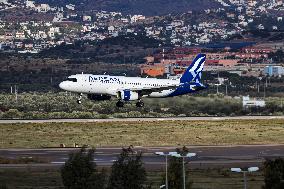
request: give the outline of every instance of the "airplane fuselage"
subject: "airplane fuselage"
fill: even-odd
[[[64,90],[77,93],[92,94],[100,94],[107,95],[116,96],[119,91],[127,90],[131,90],[139,88],[165,88],[164,90],[157,92],[152,92],[146,95],[141,96],[144,97],[160,98],[172,96],[179,96],[174,94],[174,93],[182,95],[188,93],[195,91],[193,88],[197,86],[195,84],[187,85],[183,85],[176,89],[166,89],[168,87],[174,85],[178,86],[180,83],[179,79],[174,80],[170,79],[145,78],[136,77],[114,76],[104,75],[79,74],[75,75],[69,77],[70,80],[64,81],[60,84],[60,88],[64,89]]]
[[[80,105],[81,103],[82,94],[87,94],[89,99],[94,100],[108,100],[112,97],[116,97],[120,100],[116,103],[118,107],[123,107],[124,102],[137,100],[138,101],[136,105],[138,107],[143,107],[144,105],[141,99],[142,97],[158,98],[173,97],[195,92],[206,88],[201,82],[202,71],[206,57],[207,56],[203,54],[199,54],[194,60],[193,62],[187,69],[180,79],[167,79],[147,78],[135,77],[117,76],[103,75],[81,74],[73,75],[69,77],[64,81],[60,83],[59,87],[63,90],[73,92],[81,94],[80,95],[77,101]]]

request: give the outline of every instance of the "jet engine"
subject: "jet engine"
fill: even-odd
[[[138,92],[134,92],[129,90],[125,90],[121,92],[120,93],[120,98],[125,101],[134,101],[139,99],[139,95]]]
[[[102,95],[96,94],[88,94],[88,99],[95,101],[101,101],[110,100],[111,98],[111,96],[100,94]]]

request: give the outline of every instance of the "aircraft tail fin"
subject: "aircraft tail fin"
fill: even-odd
[[[193,60],[192,64],[188,67],[186,71],[181,78],[180,81],[182,83],[194,82],[199,83],[201,82],[202,73],[204,65],[206,59],[206,55],[204,54],[198,54],[196,58]]]

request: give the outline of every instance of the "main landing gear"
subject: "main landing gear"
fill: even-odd
[[[125,104],[122,100],[119,100],[116,104],[116,106],[120,108],[124,107],[124,103]],[[141,100],[140,100],[136,103],[136,107],[140,107],[138,108],[144,107],[144,102]]]
[[[136,103],[136,107],[144,107],[144,102],[141,100],[140,100]]]
[[[124,107],[124,102],[121,100],[119,100],[116,104],[116,106],[120,108]]]
[[[80,104],[82,104],[82,92],[77,99],[77,103]]]

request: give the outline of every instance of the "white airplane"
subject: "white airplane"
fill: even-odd
[[[78,104],[81,104],[82,96],[83,94],[87,94],[88,98],[91,100],[98,101],[109,100],[113,97],[118,98],[117,107],[123,107],[125,102],[132,101],[137,101],[136,106],[139,107],[143,107],[144,105],[141,97],[157,98],[161,98],[178,96],[196,92],[206,88],[208,88],[200,82],[204,65],[206,58],[206,54],[199,54],[185,72],[180,79],[165,79],[147,78],[135,77],[115,76],[103,75],[81,74],[74,75],[70,76],[64,81],[59,84],[59,87],[64,90],[80,94],[77,100]]]

